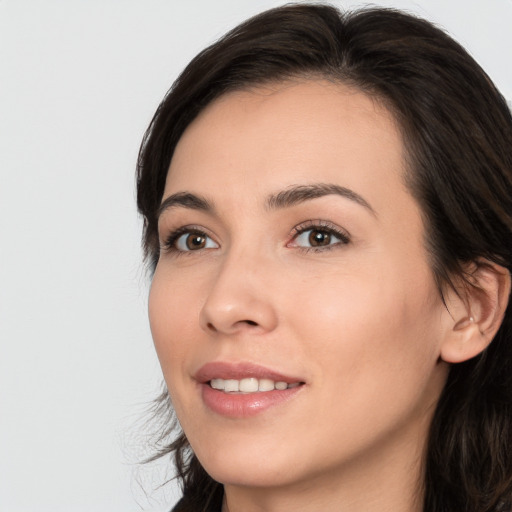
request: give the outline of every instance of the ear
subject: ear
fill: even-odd
[[[441,347],[441,359],[449,363],[459,363],[470,359],[476,356],[486,349],[496,334],[503,320],[511,292],[511,277],[509,271],[505,268],[487,260],[480,260],[473,263],[467,270],[466,278],[468,282],[464,282],[457,291],[451,290],[446,293],[445,300],[447,308],[445,320],[445,333]]]

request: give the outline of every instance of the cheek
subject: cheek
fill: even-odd
[[[304,298],[303,307],[294,312],[293,304],[289,305],[296,336],[302,338],[308,359],[317,363],[321,380],[348,389],[360,389],[362,393],[371,383],[374,388],[381,387],[393,392],[403,388],[403,382],[407,381],[420,387],[426,383],[437,362],[439,335],[439,308],[434,284],[429,272],[417,272],[415,285],[411,285],[406,273],[392,272],[388,268],[386,273],[375,271],[362,273],[352,272],[330,278],[328,282],[317,281],[317,285],[302,293]]]
[[[326,425],[325,416],[311,416],[317,426],[309,425],[311,429],[318,428],[325,432],[326,454],[332,453],[332,440],[342,438],[351,439],[353,448],[364,445],[368,439],[379,438],[413,423],[428,421],[429,414],[444,384],[445,375],[438,366],[434,339],[426,327],[436,316],[435,307],[429,311],[424,308],[423,299],[411,290],[389,287],[387,283],[376,284],[372,281],[343,279],[343,287],[331,283],[331,288],[320,296],[310,297],[301,316],[296,316],[297,335],[301,338],[306,351],[305,357],[314,367],[314,387],[318,390],[315,410],[328,412],[329,420]]]
[[[198,327],[192,318],[198,318],[197,301],[190,287],[180,285],[179,280],[173,278],[157,267],[150,290],[148,308],[151,331],[157,354],[168,385],[170,386],[169,376],[179,374],[179,369],[190,347],[191,332]]]
[[[194,403],[186,398],[189,394],[190,377],[186,364],[194,353],[194,332],[197,339],[197,301],[190,287],[180,285],[172,276],[168,276],[157,268],[150,291],[148,308],[151,331],[155,347],[162,371],[174,409],[181,423],[190,428],[190,421],[194,422]],[[188,420],[183,423],[183,419]]]

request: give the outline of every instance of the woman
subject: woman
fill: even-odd
[[[143,141],[138,166],[138,207],[144,218],[144,249],[154,271],[149,303],[150,325],[173,407],[182,430],[158,455],[173,454],[185,494],[175,511],[454,511],[510,511],[512,491],[512,338],[509,300],[512,262],[512,119],[505,102],[484,72],[458,44],[426,21],[392,10],[376,9],[344,14],[329,6],[301,4],[273,9],[245,22],[196,57],[183,72],[158,109]],[[158,412],[166,412],[170,406],[165,392]],[[166,441],[173,430],[171,423],[161,437]]]

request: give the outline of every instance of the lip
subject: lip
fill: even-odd
[[[239,363],[219,362],[210,362],[201,367],[196,373],[194,377],[199,383],[204,383],[208,382],[214,378],[229,379],[234,379],[239,380],[243,378],[249,377],[261,379],[265,378],[290,384],[298,382],[304,382],[304,378],[293,376],[288,376],[256,364],[243,362]]]
[[[203,403],[213,412],[222,416],[230,418],[245,418],[255,416],[275,407],[283,405],[303,390],[305,382],[303,378],[283,374],[256,364],[246,363],[210,362],[201,367],[194,376],[199,385]],[[208,382],[214,378],[241,380],[240,379],[250,377],[260,379],[270,379],[276,382],[284,382],[291,384],[298,382],[302,385],[282,390],[276,390],[264,392],[244,393],[227,393],[211,388]]]

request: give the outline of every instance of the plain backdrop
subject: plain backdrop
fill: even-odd
[[[0,0],[0,487],[0,512],[125,512],[169,510],[178,495],[172,483],[165,492],[159,489],[162,467],[139,469],[135,462],[144,456],[144,428],[136,425],[147,403],[157,394],[161,378],[150,335],[146,314],[148,283],[141,262],[139,244],[141,224],[135,209],[134,170],[139,143],[156,107],[178,73],[196,53],[246,17],[283,1],[214,0],[189,1],[163,0]],[[408,9],[441,24],[470,50],[509,100],[512,96],[512,0],[435,0],[415,1],[373,1],[377,4]],[[363,2],[346,1],[333,4],[349,8]]]

